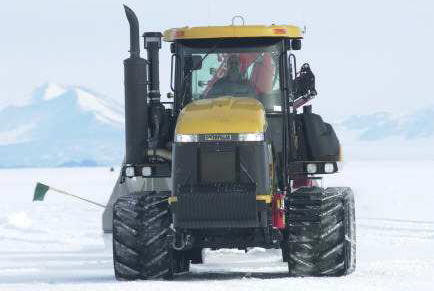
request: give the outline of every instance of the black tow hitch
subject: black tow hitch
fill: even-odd
[[[175,250],[179,251],[184,250],[188,250],[192,248],[193,246],[194,239],[192,235],[182,232],[177,232],[173,230],[172,229],[172,233],[167,236],[168,242],[171,247]]]

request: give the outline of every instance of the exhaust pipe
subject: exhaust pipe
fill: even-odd
[[[138,20],[134,12],[128,7],[124,5],[126,16],[128,20],[130,28],[130,57],[124,60],[124,70],[125,102],[125,124],[126,150],[125,163],[128,165],[134,165],[143,164],[147,161],[148,119],[147,88],[147,83],[146,60],[140,57],[139,32],[139,25]]]
[[[138,20],[135,14],[132,9],[125,5],[123,5],[125,10],[126,16],[130,26],[130,56],[133,57],[140,57],[140,53],[139,34],[139,25]]]

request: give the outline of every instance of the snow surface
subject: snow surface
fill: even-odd
[[[36,180],[102,203],[106,203],[117,176],[117,172],[110,172],[108,168],[12,169],[0,169],[0,183],[2,190],[0,197],[0,290],[7,290],[226,290],[428,290],[434,290],[434,198],[431,179],[434,168],[434,161],[365,161],[346,163],[343,173],[331,176],[326,179],[323,186],[349,185],[355,190],[356,204],[358,252],[356,272],[348,277],[336,278],[286,278],[287,265],[282,262],[279,250],[252,249],[247,254],[238,250],[207,251],[204,265],[193,265],[191,273],[178,277],[173,281],[118,282],[114,280],[110,243],[105,244],[101,228],[101,208],[49,191],[44,202],[31,202]]]

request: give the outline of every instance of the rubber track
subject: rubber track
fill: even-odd
[[[170,215],[167,202],[167,197],[170,193],[151,191],[153,192],[139,192],[120,197],[113,207],[113,252],[115,276],[117,280],[160,279],[171,279],[173,274],[171,251],[166,240],[170,224]]]
[[[329,188],[325,189],[317,187],[301,188],[290,195],[287,204],[287,239],[285,246],[282,250],[288,262],[289,273],[294,276],[340,276],[349,274],[355,270],[355,223],[353,194],[350,188]]]

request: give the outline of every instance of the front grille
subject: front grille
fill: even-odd
[[[245,183],[241,184],[237,183],[211,183],[207,184],[189,185],[184,185],[179,187],[179,195],[181,196],[186,194],[199,192],[202,193],[221,193],[234,192],[238,192],[242,193],[249,192],[255,193],[255,184],[251,183]]]
[[[227,151],[211,151],[202,149],[200,152],[199,163],[199,175],[198,179],[201,184],[214,183],[233,183],[238,182],[239,178],[239,159],[237,156],[237,150]]]
[[[227,228],[256,227],[259,225],[255,190],[255,184],[235,184],[216,183],[204,185],[187,185],[180,187],[177,197],[177,203],[174,204],[174,223],[176,227],[195,229],[200,228]]]

